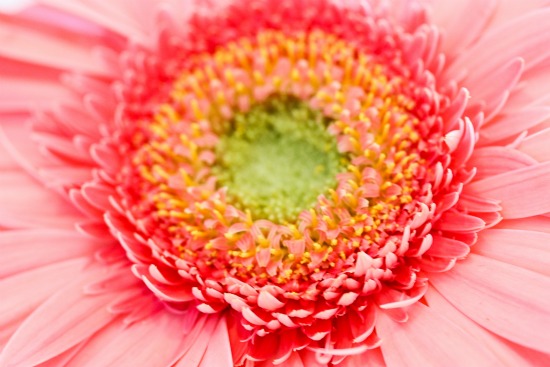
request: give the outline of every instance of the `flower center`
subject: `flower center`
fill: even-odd
[[[218,160],[213,169],[214,174],[218,177],[218,185],[227,187],[230,198],[241,210],[250,210],[253,217],[279,222],[293,220],[302,211],[315,205],[317,197],[336,185],[336,174],[342,170],[343,157],[338,152],[335,138],[325,130],[330,121],[319,113],[295,98],[278,96],[270,99],[254,107],[249,112],[236,114],[230,124],[233,130],[221,138],[216,148]]]

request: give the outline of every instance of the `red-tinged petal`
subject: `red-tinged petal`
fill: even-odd
[[[470,254],[469,258],[449,272],[435,276],[429,280],[443,296],[458,309],[471,319],[494,333],[521,345],[550,354],[550,346],[547,342],[547,322],[550,318],[550,278],[540,274],[482,256],[474,254]]]
[[[276,353],[279,348],[279,343],[278,336],[272,333],[270,333],[263,337],[256,337],[248,352],[249,358],[254,361],[259,361],[270,360]]]
[[[158,297],[162,300],[169,302],[174,302],[178,303],[191,301],[195,299],[189,287],[178,287],[167,285],[157,282],[150,276],[146,274],[141,274],[141,278],[147,287]]]
[[[17,230],[0,232],[0,251],[2,255],[0,258],[0,278],[12,275],[18,273],[22,273],[28,270],[74,258],[81,257],[93,258],[95,252],[102,247],[102,243],[86,238],[74,231],[70,231],[50,229],[32,229],[30,230]]]
[[[485,222],[479,218],[474,216],[469,215],[461,212],[455,211],[448,211],[442,215],[438,222],[435,223],[434,228],[439,230],[453,232],[461,233],[466,232],[477,232],[485,227]]]
[[[220,367],[233,367],[233,363],[229,339],[226,319],[225,317],[221,317],[215,330],[212,335],[205,353],[202,360],[201,359],[200,367],[209,367],[213,366]]]
[[[7,344],[0,358],[0,364],[16,367],[35,365],[54,357],[86,339],[112,321],[115,316],[107,311],[108,302],[113,298],[113,294],[108,294],[96,296],[84,296],[83,289],[86,283],[99,278],[105,269],[87,269],[84,274],[67,286],[62,288],[34,311],[21,325]],[[75,272],[69,276],[74,279]]]
[[[439,313],[422,304],[418,303],[411,307],[409,321],[403,324],[396,323],[385,315],[381,315],[377,327],[377,332],[383,341],[381,348],[384,359],[388,367],[414,366],[439,367],[446,365],[453,366],[497,366],[498,359],[482,347],[461,328]]]
[[[460,241],[446,237],[434,235],[432,245],[426,253],[427,255],[432,256],[448,258],[463,258],[467,256],[470,251],[470,247],[466,244]]]
[[[491,229],[480,233],[478,241],[473,248],[474,253],[543,274],[550,277],[550,234],[545,233],[521,230],[503,229]]]
[[[351,312],[348,316],[350,323],[351,332],[353,336],[353,343],[361,343],[365,341],[372,333],[374,329],[376,321],[376,316],[377,312],[375,307],[369,307],[359,316],[356,312]]]
[[[299,353],[298,352],[294,352],[290,354],[289,358],[280,364],[273,364],[280,367],[307,367],[310,365],[305,365],[301,358]]]
[[[465,192],[500,201],[503,208],[502,214],[505,219],[523,218],[533,216],[550,212],[550,195],[546,195],[547,190],[550,185],[550,163],[547,162],[512,171],[486,178],[468,185]]]
[[[502,209],[497,200],[492,200],[484,198],[477,197],[465,194],[461,194],[459,199],[457,207],[461,210],[468,212],[483,213],[492,213],[501,211]]]
[[[191,342],[185,339],[193,329],[185,326],[185,318],[190,315],[174,315],[163,309],[138,322],[128,326],[118,321],[115,321],[95,335],[90,340],[71,362],[69,366],[87,367],[100,366],[110,367],[131,365],[136,366],[160,366],[172,366],[181,355],[184,345]]]
[[[262,290],[259,295],[258,298],[258,306],[264,309],[269,311],[273,311],[278,309],[284,306],[285,304],[277,299],[277,298],[268,291],[266,290]]]
[[[94,206],[98,209],[107,211],[112,208],[109,201],[110,196],[114,195],[114,190],[110,187],[104,184],[103,184],[93,182],[82,185],[82,193],[86,199],[90,204]]]
[[[517,149],[525,153],[534,158],[540,162],[545,162],[550,160],[550,144],[548,143],[550,140],[550,129],[545,129],[522,140]]]
[[[500,360],[498,365],[505,366],[538,366],[537,360],[527,357],[516,351],[507,344],[505,340],[491,333],[477,324],[455,308],[442,296],[435,289],[431,289],[426,295],[426,299],[429,305],[430,309],[448,319],[468,334],[470,338],[480,344],[485,350],[489,351]]]

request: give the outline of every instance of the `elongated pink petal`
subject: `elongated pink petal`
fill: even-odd
[[[477,171],[475,178],[475,180],[480,180],[484,178],[508,172],[536,164],[536,160],[524,153],[511,148],[496,146],[492,146],[490,147],[484,147],[476,149],[468,163],[471,167],[475,167]]]
[[[550,107],[544,106],[540,107],[523,108],[517,111],[506,114],[502,114],[497,118],[493,119],[487,126],[483,126],[480,133],[480,143],[484,145],[493,143],[507,138],[514,137],[525,131],[534,127],[549,119],[550,117]]]
[[[511,229],[515,229],[541,232],[550,233],[550,218],[546,216],[536,216],[532,217],[517,219],[505,220],[500,223],[494,228]]]
[[[458,258],[462,258],[467,256],[470,251],[470,247],[466,244],[460,241],[453,239],[445,237],[439,236],[433,236],[433,242],[431,247],[426,253],[427,255],[441,257]]]
[[[56,356],[89,337],[113,320],[115,316],[107,311],[107,305],[115,296],[109,293],[91,296],[84,296],[83,287],[90,281],[100,279],[104,269],[87,269],[84,274],[67,286],[62,288],[39,307],[23,322],[6,346],[0,358],[0,365],[5,364],[15,367],[35,365]],[[74,278],[77,273],[73,273],[70,277]]]
[[[95,251],[102,247],[102,243],[84,237],[75,231],[67,231],[51,229],[33,229],[29,230],[17,230],[4,232],[0,232],[0,250],[3,254],[0,258],[0,278],[31,269],[51,264],[78,257],[87,257],[92,258]]]
[[[61,11],[80,17],[103,27],[142,44],[150,44],[150,40],[148,36],[152,30],[153,24],[153,20],[151,16],[155,11],[156,2],[140,0],[131,3],[119,0],[112,1],[108,3],[95,0],[88,0],[76,2],[67,2],[60,0],[39,0],[40,3]]]
[[[482,33],[495,11],[497,1],[492,0],[488,1],[484,1],[468,0],[469,1],[451,2],[439,1],[433,2],[433,12],[434,22],[445,30],[445,35],[442,47],[446,55],[452,56],[458,53],[477,39]]]
[[[27,112],[52,106],[52,102],[58,100],[68,100],[72,97],[72,93],[66,89],[64,85],[60,83],[60,72],[43,67],[23,63],[0,57],[0,78],[4,87],[0,89],[0,113],[6,113]],[[1,120],[5,122],[6,118]]]
[[[473,248],[473,252],[494,259],[513,265],[544,274],[550,277],[550,234],[539,232],[518,230],[498,229],[492,229],[481,232],[477,243]]]
[[[0,294],[2,294],[2,302],[0,302],[0,330],[7,330],[8,326],[14,323],[18,324],[37,307],[66,283],[66,279],[71,277],[83,270],[89,259],[83,258],[79,258],[42,267],[5,278],[0,280]]]
[[[500,107],[500,103],[515,86],[519,80],[524,68],[524,61],[520,58],[516,58],[511,61],[506,62],[503,66],[499,66],[482,74],[475,71],[469,73],[466,79],[464,80],[463,85],[468,87],[473,103],[483,103],[485,114],[488,116],[493,114],[494,110]]]
[[[75,221],[86,219],[67,202],[53,192],[36,183],[23,172],[7,172],[2,174],[0,181],[0,224],[9,227],[21,227],[25,228],[40,227],[63,228],[73,228]]]
[[[219,322],[218,316],[210,316],[212,317],[207,317],[203,325],[194,329],[196,330],[188,340],[187,346],[182,350],[184,351],[180,360],[176,363],[174,367],[200,367],[202,358],[203,358],[209,345],[209,342],[215,329]]]
[[[6,57],[31,63],[49,66],[54,68],[78,71],[104,76],[108,76],[112,73],[91,52],[97,41],[93,39],[83,37],[79,35],[67,33],[61,35],[50,27],[15,18],[7,19],[0,19],[0,37],[4,40],[0,45],[0,55]]]
[[[59,166],[42,154],[36,144],[30,137],[31,133],[31,129],[27,122],[29,118],[29,114],[11,114],[2,117],[2,123],[0,123],[0,144],[4,147],[10,158],[14,161],[31,176],[38,179],[37,169],[40,168],[54,167]]]
[[[410,318],[406,323],[398,324],[386,315],[381,316],[376,331],[383,341],[381,348],[384,359],[388,367],[417,366],[436,367],[447,366],[473,366],[478,365],[487,366],[498,365],[498,359],[481,346],[462,329],[439,313],[422,304],[418,303],[410,308]]]
[[[458,309],[471,319],[494,333],[521,345],[550,354],[550,345],[547,341],[547,322],[550,318],[550,278],[537,273],[479,255],[471,254],[467,260],[455,267],[452,271],[435,276],[429,280],[443,296]]]
[[[538,365],[537,362],[541,362],[537,358],[533,359],[528,356],[523,355],[512,348],[507,344],[505,340],[491,333],[474,322],[455,308],[442,296],[434,289],[431,289],[426,295],[427,301],[431,310],[444,316],[470,335],[471,339],[483,346],[483,348],[489,351],[500,360],[498,365],[507,366]]]
[[[485,227],[485,222],[479,218],[474,216],[468,215],[464,213],[458,212],[447,212],[442,215],[440,220],[435,224],[434,228],[445,231],[462,233],[465,232],[477,232]]]
[[[524,139],[518,147],[518,151],[519,150],[529,155],[534,158],[540,162],[545,162],[550,160],[550,144],[548,143],[550,140],[550,129],[545,129]]]
[[[213,333],[206,351],[199,367],[208,367],[212,366],[227,367],[233,367],[233,363],[227,328],[227,323],[225,317],[222,317]]]
[[[192,311],[184,315],[175,315],[162,309],[143,320],[128,326],[118,321],[114,322],[91,339],[80,353],[73,359],[69,365],[83,367],[101,366],[110,367],[131,365],[136,366],[149,366],[170,367],[179,357],[190,330],[189,326],[193,327],[195,325],[186,325],[186,317],[192,318],[190,314],[197,311]]]
[[[487,33],[473,46],[460,55],[446,72],[450,76],[457,75],[457,71],[466,68],[472,73],[480,76],[488,71],[492,70],[515,57],[522,57],[526,62],[526,68],[529,69],[550,55],[550,50],[544,46],[550,42],[550,24],[546,21],[550,14],[550,9],[546,8],[531,12],[517,18],[510,22]]]
[[[364,366],[373,367],[386,367],[387,365],[381,352],[381,348],[378,348],[369,350],[361,354],[347,357],[341,364],[342,367],[366,367]]]
[[[547,189],[550,185],[550,163],[547,162],[539,164],[489,177],[473,183],[466,188],[465,192],[470,192],[476,195],[500,201],[503,208],[502,214],[504,218],[522,218],[546,213],[550,211],[550,195],[547,195]]]

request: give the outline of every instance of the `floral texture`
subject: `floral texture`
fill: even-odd
[[[353,1],[307,0],[141,1],[42,0],[0,17],[0,145],[2,177],[0,195],[0,366],[158,366],[162,367],[267,366],[545,366],[550,364],[550,199],[550,11],[548,1],[441,1],[375,0]]]

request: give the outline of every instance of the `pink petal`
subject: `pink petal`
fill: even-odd
[[[550,160],[550,129],[546,129],[535,134],[529,136],[522,141],[517,149],[529,155],[534,158],[540,162],[544,162]]]
[[[22,320],[52,294],[65,285],[67,280],[82,270],[89,260],[84,258],[80,258],[54,264],[39,268],[6,278],[0,280],[0,293],[2,296],[2,302],[0,302],[0,330],[4,331],[11,330],[16,327]],[[8,337],[12,334],[11,332],[4,336]]]
[[[2,116],[2,123],[0,123],[0,143],[5,149],[11,158],[15,162],[30,175],[38,179],[37,169],[56,166],[52,161],[48,159],[42,154],[34,141],[30,139],[31,129],[30,124],[26,123],[29,118],[27,114],[20,114],[16,115]]]
[[[502,210],[497,200],[492,200],[471,196],[465,194],[461,194],[458,202],[457,208],[464,211],[468,212],[483,213],[494,213]]]
[[[550,278],[540,274],[482,256],[471,253],[468,258],[456,266],[452,271],[432,277],[430,281],[443,296],[458,309],[471,319],[494,333],[521,345],[550,354],[550,345],[548,341],[547,321],[550,317]]]
[[[515,18],[514,20],[488,32],[472,47],[460,54],[446,73],[450,76],[457,75],[459,70],[465,68],[469,70],[471,77],[479,77],[516,57],[522,57],[525,61],[527,70],[549,56],[550,50],[547,46],[550,42],[550,23],[546,22],[550,15],[550,8],[536,10]]]
[[[476,341],[485,349],[490,352],[495,356],[500,359],[499,366],[524,366],[531,365],[535,366],[537,359],[533,359],[516,351],[508,345],[505,340],[491,333],[477,324],[455,308],[443,297],[434,289],[430,289],[426,296],[427,301],[431,309],[441,315],[443,315],[470,335],[471,339]]]
[[[454,211],[455,212],[448,211],[443,214],[439,220],[435,223],[434,228],[439,230],[453,232],[461,233],[468,232],[477,232],[485,227],[485,222],[477,217]]]
[[[381,352],[381,348],[378,348],[369,350],[361,354],[347,357],[341,364],[342,367],[385,367],[387,366],[383,356]]]
[[[471,193],[477,196],[486,197],[490,199],[499,200],[503,209],[502,214],[504,218],[522,218],[546,213],[550,211],[550,195],[547,195],[547,191],[550,184],[550,162],[535,165],[489,177],[473,183],[464,188],[466,193]]]
[[[487,147],[477,148],[468,163],[469,166],[478,169],[474,180],[480,180],[490,176],[492,176],[526,167],[537,163],[536,160],[526,154],[511,148],[496,146]]]
[[[4,113],[11,112],[11,113],[20,112],[31,111],[51,106],[53,101],[60,100],[68,100],[72,97],[72,93],[62,84],[59,81],[60,77],[59,72],[42,67],[26,64],[16,61],[0,57],[0,77],[3,86],[9,86],[0,89],[0,112]]]
[[[180,359],[174,367],[201,367],[201,361],[205,354],[214,331],[219,322],[218,316],[210,316],[205,319],[205,322],[198,327],[194,329],[187,339],[186,347],[182,349],[183,353]]]
[[[462,84],[467,87],[471,95],[471,103],[480,103],[484,106],[483,110],[487,116],[493,114],[494,110],[501,107],[501,101],[507,97],[509,93],[517,83],[524,69],[524,59],[516,58],[511,61],[507,62],[503,65],[497,65],[493,68],[482,73],[470,70]]]
[[[86,341],[84,341],[51,359],[36,366],[37,367],[57,367],[62,366],[66,367],[67,365],[75,356],[86,344]]]
[[[417,303],[410,308],[410,318],[406,323],[400,324],[395,322],[386,315],[382,315],[377,325],[377,332],[383,341],[381,348],[387,367],[418,366],[428,367],[455,366],[497,366],[498,359],[484,348],[464,330],[441,314],[420,303]]]
[[[75,222],[86,219],[70,203],[64,200],[55,193],[44,188],[22,172],[3,172],[0,182],[0,224],[9,227],[26,227],[73,228]]]
[[[80,17],[89,21],[93,24],[97,24],[140,43],[148,43],[147,33],[152,31],[152,16],[155,12],[155,2],[140,0],[133,2],[129,2],[118,0],[107,2],[94,0],[90,0],[75,2],[68,2],[61,0],[40,0],[41,3],[70,14]],[[143,14],[149,15],[144,18]]]
[[[213,333],[208,346],[201,362],[200,367],[209,367],[213,366],[220,367],[233,367],[233,362],[227,327],[226,317],[222,317]]]
[[[0,278],[31,269],[51,264],[78,257],[93,257],[94,253],[103,246],[101,243],[85,237],[74,231],[67,231],[51,229],[34,229],[30,230],[17,230],[0,232],[0,250],[3,254],[0,258]]]
[[[495,0],[485,1],[468,0],[464,1],[451,2],[447,1],[436,1],[432,3],[434,22],[442,28],[445,33],[443,39],[442,48],[445,54],[451,56],[459,53],[477,39],[481,35],[494,13],[497,3]]]
[[[482,128],[480,132],[480,143],[484,145],[503,140],[507,138],[514,137],[527,130],[532,128],[549,119],[550,117],[550,107],[544,106],[538,107],[523,108],[517,111],[501,114],[487,125]]]
[[[25,320],[7,344],[0,358],[0,365],[5,364],[12,366],[29,366],[38,364],[54,357],[86,339],[112,321],[115,316],[107,311],[107,305],[115,296],[109,293],[95,296],[84,295],[83,288],[88,282],[100,279],[104,270],[92,269],[88,268],[83,275],[74,273],[63,280],[78,278],[67,286],[62,288],[39,307]]]
[[[550,234],[540,232],[506,229],[490,229],[480,233],[478,241],[473,248],[473,252],[484,256],[546,275],[550,277]]]
[[[453,239],[436,235],[434,235],[432,245],[426,254],[432,256],[450,258],[463,258],[467,256],[470,251],[470,247],[466,244],[460,241]]]
[[[186,318],[193,318],[192,314],[175,315],[164,309],[150,315],[141,321],[134,323],[129,326],[117,321],[102,330],[92,338],[71,362],[69,366],[87,367],[104,366],[152,366],[165,367],[172,366],[179,357],[183,351],[183,346],[188,342],[186,338],[191,330],[186,323]]]
[[[543,216],[535,216],[526,218],[505,220],[500,223],[494,228],[512,229],[516,229],[532,231],[537,231],[541,232],[550,233],[550,218]]]
[[[93,46],[97,41],[90,37],[83,37],[77,34],[72,34],[68,32],[61,34],[57,30],[37,22],[26,21],[13,17],[8,19],[4,18],[0,19],[0,38],[4,41],[0,42],[0,55],[5,57],[35,64],[43,65],[59,69],[73,70],[103,76],[110,76],[110,71],[92,54]]]

